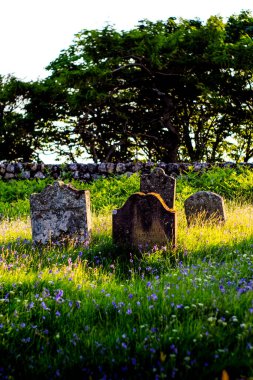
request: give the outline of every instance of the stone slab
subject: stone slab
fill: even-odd
[[[176,179],[171,176],[167,175],[162,168],[156,168],[149,174],[145,174],[141,176],[140,185],[140,191],[144,193],[150,193],[152,192],[157,193],[161,196],[165,203],[170,209],[174,209],[175,205]]]
[[[188,226],[190,226],[196,219],[200,217],[203,221],[207,221],[216,219],[220,222],[225,222],[226,219],[223,198],[219,195],[213,192],[207,191],[200,191],[195,193],[188,198],[186,200],[184,204],[186,217]]]
[[[82,243],[90,237],[91,227],[90,195],[89,191],[81,190],[76,189],[70,185],[67,185],[60,181],[56,181],[53,185],[49,185],[43,189],[41,193],[31,195],[30,200],[32,232],[33,241],[36,243],[46,244],[50,242],[59,242],[73,240],[78,243]]]
[[[138,248],[142,247],[165,246],[170,246],[175,247],[176,243],[176,212],[169,209],[159,194],[153,193],[144,194],[140,192],[131,195],[125,203],[122,208],[113,211],[113,240],[115,244],[123,246],[132,246]]]

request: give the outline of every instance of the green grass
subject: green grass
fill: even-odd
[[[152,250],[136,257],[128,251],[126,255],[116,250],[111,241],[111,213],[93,214],[93,229],[92,240],[88,246],[78,247],[71,246],[65,247],[53,246],[41,249],[33,247],[31,242],[30,218],[0,222],[1,257],[0,261],[0,378],[13,379],[160,379],[221,379],[222,371],[226,369],[230,379],[250,379],[253,375],[253,205],[246,203],[242,204],[226,201],[227,222],[224,226],[213,223],[203,224],[201,220],[188,229],[181,204],[178,213],[178,245],[176,251]]]
[[[152,250],[136,255],[132,252],[121,252],[113,245],[111,237],[111,210],[122,206],[130,194],[139,190],[139,175],[116,177],[101,179],[89,184],[71,181],[76,188],[91,190],[93,218],[92,239],[88,245],[61,247],[57,245],[41,248],[32,246],[29,213],[29,197],[31,193],[41,191],[50,181],[22,181],[0,182],[0,249],[0,379],[122,379],[227,379],[253,379],[253,171],[238,168],[223,170],[216,168],[201,174],[192,172],[177,179],[177,192],[176,207],[178,214],[178,232],[177,247],[174,251]],[[225,197],[227,220],[225,224],[205,223],[199,218],[193,226],[188,229],[183,209],[183,201],[197,190],[213,190]]]
[[[218,167],[202,172],[190,172],[177,177],[176,208],[178,209],[182,208],[183,202],[193,193],[200,190],[207,190],[216,192],[228,200],[236,199],[239,202],[253,202],[253,170],[238,166],[237,168],[230,168],[222,169]],[[90,190],[91,198],[92,211],[98,214],[111,212],[112,209],[121,207],[129,196],[140,189],[140,178],[138,172],[130,177],[124,176],[113,176],[107,179],[101,178],[90,183],[86,183],[75,180],[66,180],[65,183],[70,183],[76,188],[81,189]],[[14,219],[21,217],[28,216],[30,212],[29,203],[29,198],[32,193],[39,192],[48,184],[52,183],[54,179],[47,179],[45,180],[22,180],[0,181],[0,217]]]

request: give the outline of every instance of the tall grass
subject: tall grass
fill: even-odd
[[[29,219],[2,221],[0,225],[0,242],[1,246],[0,271],[0,378],[13,379],[131,379],[221,379],[222,373],[228,375],[230,379],[250,379],[253,374],[253,204],[238,204],[226,201],[227,221],[224,225],[212,223],[203,224],[201,220],[188,229],[182,207],[179,209],[178,234],[178,245],[175,251],[153,249],[136,256],[130,252],[123,254],[114,247],[111,240],[111,213],[93,214],[93,235],[89,245],[61,247],[57,245],[41,248],[32,246]]]
[[[228,200],[236,199],[237,203],[253,202],[253,170],[245,168],[228,168],[224,169],[213,167],[215,168],[202,172],[190,172],[177,177],[176,208],[181,209],[186,198],[196,191],[203,190],[207,190],[216,192]],[[113,176],[109,178],[101,178],[90,183],[86,183],[71,179],[70,183],[78,189],[90,190],[91,198],[92,212],[102,214],[110,212],[112,209],[121,207],[129,196],[140,189],[140,175],[137,173],[129,177],[125,175],[121,176]],[[32,193],[40,192],[48,184],[53,183],[52,179],[44,180],[13,180],[8,182],[0,181],[0,218],[10,218],[14,219],[19,217],[28,216],[30,212],[29,203],[29,198]]]

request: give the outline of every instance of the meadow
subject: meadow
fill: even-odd
[[[29,212],[29,194],[41,191],[51,180],[0,182],[0,191],[0,379],[126,379],[204,379],[217,380],[240,379],[249,380],[253,378],[253,171],[239,168],[233,169],[223,169],[215,168],[201,174],[193,172],[180,176],[177,180],[176,208],[178,213],[178,235],[176,250],[155,247],[140,252],[120,251],[113,245],[111,237],[111,210],[122,206],[130,194],[139,190],[139,175],[116,177],[101,179],[89,184],[71,181],[76,188],[90,189],[91,193],[93,229],[91,239],[82,246],[53,244],[43,248],[32,245]],[[187,227],[183,207],[184,200],[197,190],[213,190],[225,198],[227,220],[225,224],[219,224],[214,220],[204,224],[200,217],[192,227]]]

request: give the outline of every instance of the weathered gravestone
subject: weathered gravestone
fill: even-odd
[[[142,174],[140,182],[140,191],[146,193],[152,192],[157,193],[161,196],[165,203],[170,209],[174,209],[175,205],[175,199],[176,179],[171,176],[167,175],[162,168],[156,168],[149,174]]]
[[[144,194],[140,192],[131,195],[125,203],[122,208],[113,211],[113,242],[122,246],[132,246],[138,248],[143,247],[162,246],[169,245],[175,248],[176,242],[176,212],[169,209],[159,194],[153,193]]]
[[[74,240],[78,243],[82,243],[89,238],[91,227],[90,196],[89,191],[79,190],[76,189],[70,185],[67,185],[60,181],[56,181],[53,185],[49,185],[43,189],[41,193],[31,195],[30,200],[31,214],[32,234],[33,242],[45,244],[49,242],[54,242]]]
[[[221,222],[225,222],[225,214],[223,198],[219,195],[215,193],[207,191],[199,191],[187,198],[184,204],[186,217],[188,226],[190,226],[197,218],[201,217],[203,221],[213,220],[217,220]]]

